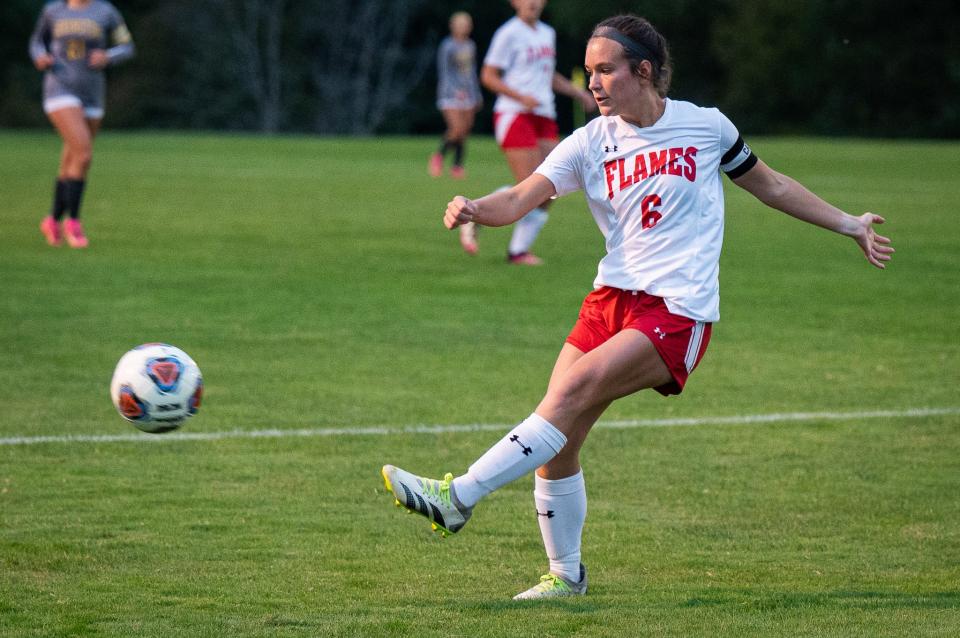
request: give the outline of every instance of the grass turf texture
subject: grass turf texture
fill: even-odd
[[[181,442],[0,446],[0,636],[191,636],[514,635],[521,626],[538,635],[953,636],[960,632],[960,507],[960,417],[938,417],[594,431],[583,456],[590,497],[584,558],[591,571],[591,593],[582,600],[516,605],[508,597],[533,584],[545,566],[527,478],[489,497],[462,533],[441,542],[426,523],[392,508],[377,474],[384,461],[426,473],[461,471],[496,438],[489,433]],[[508,229],[482,229],[480,256],[467,257],[439,220],[450,195],[479,195],[509,181],[505,164],[490,140],[472,141],[466,182],[425,177],[434,139],[338,140],[106,133],[98,142],[85,208],[90,250],[49,249],[36,228],[48,205],[59,148],[54,134],[0,132],[0,436],[128,433],[106,396],[113,366],[125,350],[143,341],[168,341],[188,350],[205,372],[206,402],[186,431],[343,426],[516,422],[534,407],[602,254],[602,241],[578,194],[557,201],[537,248],[549,265],[531,270],[504,265]],[[751,139],[761,157],[848,211],[885,214],[898,254],[886,273],[869,268],[853,243],[771,212],[728,183],[721,320],[704,361],[681,398],[664,399],[649,391],[614,404],[604,418],[619,419],[958,406],[960,294],[953,215],[960,193],[960,148],[957,144]]]

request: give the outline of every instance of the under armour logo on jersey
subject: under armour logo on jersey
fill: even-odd
[[[666,335],[660,328],[661,327],[655,327],[654,331],[659,337],[662,341],[664,339]]]
[[[604,148],[604,152],[616,152],[618,151],[618,147],[617,145],[613,145],[611,150],[610,146],[605,145]]]
[[[555,513],[553,510],[549,510],[545,513],[543,513],[538,510],[537,511],[537,515],[538,517],[542,516],[547,518],[549,519],[554,517]]]
[[[529,456],[533,451],[531,447],[527,447],[520,441],[519,436],[515,434],[509,438],[509,441],[517,443],[521,448],[524,456]]]

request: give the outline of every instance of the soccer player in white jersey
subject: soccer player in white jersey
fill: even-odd
[[[870,212],[854,217],[827,203],[794,180],[771,169],[746,146],[734,126],[720,111],[666,98],[672,70],[665,40],[645,19],[627,15],[606,19],[596,27],[586,47],[585,66],[601,115],[563,141],[530,177],[507,191],[472,200],[457,195],[448,205],[443,221],[449,229],[470,221],[495,227],[515,222],[547,197],[583,190],[589,207],[606,240],[607,253],[599,265],[594,291],[587,295],[576,324],[559,354],[545,395],[533,413],[472,464],[463,476],[431,480],[388,465],[381,470],[387,486],[400,504],[429,518],[436,528],[448,533],[462,529],[480,498],[529,472],[536,471],[534,497],[550,570],[539,583],[515,597],[525,599],[586,593],[586,571],[581,562],[581,534],[586,514],[586,494],[578,453],[593,424],[613,400],[650,387],[665,395],[679,393],[708,346],[711,324],[719,319],[718,267],[724,219],[721,172],[762,202],[793,217],[854,239],[871,265],[883,268],[893,252],[890,241],[873,230],[884,219]]]
[[[124,21],[117,9],[106,0],[56,0],[45,4],[30,40],[29,52],[36,68],[44,72],[43,91],[43,109],[64,142],[50,214],[41,221],[40,229],[51,246],[61,245],[64,234],[71,248],[84,248],[89,244],[80,220],[80,208],[88,171],[92,160],[93,142],[104,116],[105,96],[104,69],[134,56],[134,46]],[[66,214],[66,219],[61,233],[60,222]]]
[[[547,0],[510,0],[517,14],[501,26],[494,34],[481,71],[481,81],[486,88],[499,96],[494,105],[494,125],[496,139],[504,153],[517,184],[528,177],[558,142],[554,91],[579,100],[587,111],[596,110],[596,105],[590,93],[577,87],[556,71],[556,35],[554,29],[539,20]],[[548,201],[544,201],[516,224],[508,249],[508,261],[513,264],[538,265],[543,262],[530,250],[547,218]]]

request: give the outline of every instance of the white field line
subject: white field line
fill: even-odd
[[[363,426],[330,428],[238,430],[214,432],[177,432],[155,435],[133,432],[123,434],[27,436],[0,438],[0,446],[29,445],[48,443],[91,443],[136,442],[160,443],[178,441],[209,441],[232,439],[349,436],[381,436],[411,434],[431,434],[484,431],[503,431],[512,428],[513,424],[474,424],[464,425]],[[771,424],[779,423],[894,418],[914,418],[949,415],[960,415],[960,407],[918,408],[899,410],[882,410],[847,412],[804,412],[702,417],[600,421],[597,426],[606,429],[628,429],[646,427]]]

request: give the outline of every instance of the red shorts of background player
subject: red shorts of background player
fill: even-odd
[[[553,119],[529,113],[494,113],[495,137],[502,150],[512,149],[537,148],[540,140],[555,141],[559,139],[559,132],[557,123]]]
[[[711,335],[712,324],[701,322],[669,312],[663,299],[640,291],[626,291],[610,287],[601,287],[588,295],[583,302],[577,323],[565,341],[585,353],[601,345],[617,333],[628,328],[638,330],[650,339],[673,376],[673,381],[654,389],[664,395],[680,394],[689,375],[695,368],[703,356]]]

